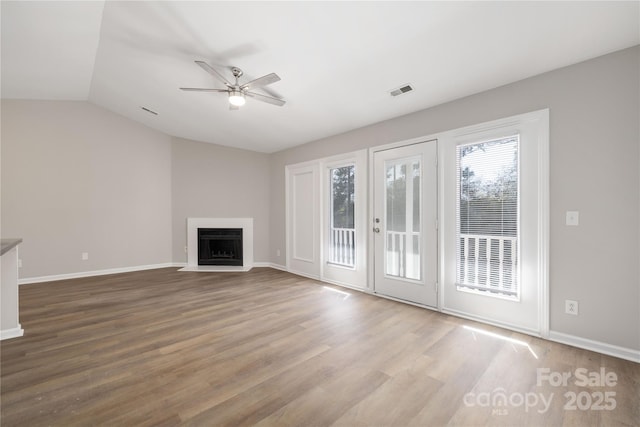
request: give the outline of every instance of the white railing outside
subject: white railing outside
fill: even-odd
[[[386,261],[385,272],[387,275],[420,280],[420,232],[411,232],[411,240],[407,242],[407,232],[386,231]]]
[[[458,285],[467,287],[512,295],[518,295],[518,262],[517,237],[512,237],[468,234],[459,234],[459,242]]]
[[[355,229],[347,228],[333,228],[332,226],[330,237],[330,262],[336,264],[352,267],[355,266]]]

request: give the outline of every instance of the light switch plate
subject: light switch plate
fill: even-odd
[[[566,214],[566,225],[569,226],[578,226],[579,224],[579,212],[577,211],[567,211]]]

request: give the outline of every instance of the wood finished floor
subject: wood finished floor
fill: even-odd
[[[1,426],[147,425],[374,426],[505,425],[640,426],[640,365],[634,363],[546,341],[341,288],[325,287],[322,283],[272,269],[258,267],[247,273],[185,273],[172,268],[24,286],[20,288],[21,321],[26,336],[1,342]],[[554,387],[536,385],[536,367],[562,372],[583,368],[597,372],[602,367],[618,375],[616,387]],[[567,393],[615,391],[615,410],[563,410]],[[520,396],[532,398],[534,393],[553,400],[545,413],[542,402],[529,410],[517,405]],[[481,406],[489,395],[494,396],[501,391],[513,400],[506,406]],[[464,326],[485,330],[528,343],[530,350],[526,346],[476,332]]]

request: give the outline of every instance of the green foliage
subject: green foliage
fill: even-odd
[[[343,167],[337,168],[331,170],[332,193],[332,215],[334,228],[354,228],[355,177],[355,166],[352,165]]]

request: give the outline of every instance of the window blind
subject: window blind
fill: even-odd
[[[472,289],[498,295],[503,295],[515,297],[519,294],[519,134],[492,140],[457,146],[457,203],[456,210],[457,224],[456,233],[457,249],[456,276],[458,288]]]

